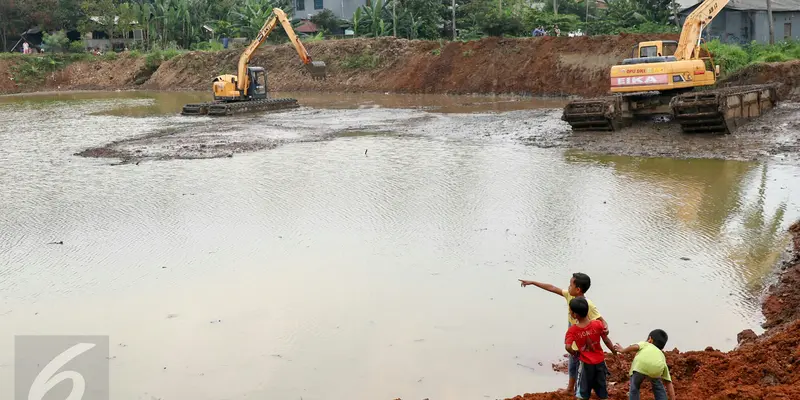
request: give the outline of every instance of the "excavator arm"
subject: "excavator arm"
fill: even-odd
[[[312,61],[308,52],[295,33],[287,16],[284,11],[278,8],[273,8],[271,15],[267,19],[255,38],[240,56],[238,64],[237,87],[238,91],[245,91],[249,84],[248,80],[247,69],[249,62],[257,48],[263,44],[279,22],[280,22],[298,53],[303,63],[309,70],[314,78],[320,78],[325,77],[325,72],[326,66],[324,62]]]
[[[730,0],[705,0],[687,16],[682,29],[675,55],[678,60],[699,59],[699,47],[702,30],[709,25],[712,21],[727,4]]]

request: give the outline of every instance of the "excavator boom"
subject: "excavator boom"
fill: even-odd
[[[729,0],[706,0],[688,15],[683,25],[677,48],[675,52],[675,57],[679,60],[699,59],[699,45],[703,29],[709,25],[719,12],[728,4]]]
[[[326,66],[324,62],[320,62],[312,61],[311,57],[295,33],[287,16],[283,10],[278,8],[273,8],[272,14],[267,19],[255,38],[240,56],[238,64],[237,79],[237,87],[240,91],[244,91],[248,86],[247,68],[252,56],[255,52],[267,39],[276,26],[280,22],[301,59],[303,63],[310,72],[313,78],[324,78],[326,74]]]
[[[261,67],[250,67],[249,63],[254,53],[267,39],[278,23],[282,25],[303,63],[314,79],[326,78],[326,66],[324,62],[313,61],[308,52],[295,33],[285,12],[278,8],[274,8],[253,41],[248,46],[239,57],[236,75],[227,74],[214,77],[212,88],[214,96],[214,102],[189,104],[183,106],[182,115],[228,115],[246,112],[261,111],[269,111],[299,107],[296,99],[270,99],[266,89],[267,85],[266,70]]]

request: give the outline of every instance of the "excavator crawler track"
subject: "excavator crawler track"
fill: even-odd
[[[187,104],[183,107],[181,114],[186,115],[230,116],[231,115],[244,113],[281,110],[286,109],[298,108],[297,100],[292,98],[280,98],[274,99],[255,100],[236,102],[214,102]]]
[[[573,131],[612,131],[620,129],[628,123],[626,116],[627,110],[627,100],[622,96],[608,96],[608,97],[578,100],[573,100],[566,105],[563,111],[562,119],[570,124]]]
[[[752,119],[759,117],[767,110],[772,108],[777,102],[777,84],[763,84],[690,92],[676,96],[669,102],[674,118],[681,126],[682,131],[686,133],[716,133],[729,134],[734,132],[736,128]]]

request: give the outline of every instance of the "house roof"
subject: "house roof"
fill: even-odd
[[[766,11],[766,1],[762,0],[729,0],[725,8],[742,11]],[[792,11],[800,11],[800,0],[771,0],[772,12]],[[698,6],[702,2],[698,2],[683,9],[681,13],[689,12]]]
[[[302,20],[301,24],[296,28],[294,29],[298,32],[305,33],[314,33],[318,32],[318,27],[314,23],[309,20]]]

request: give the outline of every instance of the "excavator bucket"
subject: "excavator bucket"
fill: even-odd
[[[326,66],[325,62],[321,61],[313,61],[309,64],[306,64],[307,69],[311,74],[313,79],[326,79]]]

